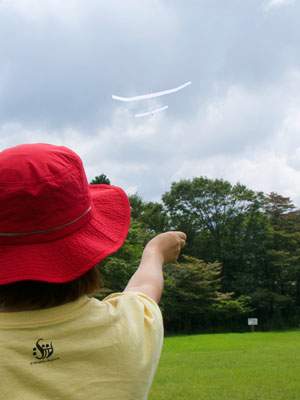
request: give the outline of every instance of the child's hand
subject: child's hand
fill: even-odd
[[[171,231],[164,233],[160,234],[153,238],[145,247],[144,254],[151,253],[151,254],[155,253],[161,256],[162,264],[166,264],[177,260],[181,249],[185,246],[186,242],[186,234],[182,232],[178,231]]]
[[[150,297],[158,303],[161,297],[164,283],[162,268],[164,264],[176,261],[179,255],[181,249],[185,246],[186,234],[182,232],[174,231],[164,233],[160,234],[153,238],[146,246],[143,253],[141,262],[138,268],[130,280],[124,291],[125,292],[133,291],[142,293]]]

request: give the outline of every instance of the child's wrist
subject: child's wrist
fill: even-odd
[[[164,263],[164,258],[162,252],[158,249],[154,247],[148,247],[146,246],[145,250],[144,248],[143,257],[141,257],[145,260],[150,260],[153,262],[158,262],[162,266]]]

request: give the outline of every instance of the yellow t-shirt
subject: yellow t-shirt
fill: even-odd
[[[83,297],[74,302],[48,309],[43,310],[9,313],[0,313],[0,400],[83,400],[134,400],[147,399],[148,394],[160,356],[163,338],[163,327],[161,314],[158,305],[148,297],[142,294],[132,292],[112,294],[102,301],[93,298]]]

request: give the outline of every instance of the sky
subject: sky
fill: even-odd
[[[296,207],[300,208],[300,0],[88,0],[0,0],[0,151],[24,143],[45,142],[69,147],[82,158],[89,181],[104,172],[113,184],[120,186],[129,194],[137,193],[146,201],[160,201],[162,194],[169,190],[172,182],[202,176],[214,179],[223,179],[235,184],[239,182],[256,191],[274,192],[291,198]],[[111,99],[113,95],[126,97],[147,94],[176,87],[190,80],[191,85],[176,93],[151,99],[126,103]],[[134,114],[147,112],[167,105],[168,109],[151,116],[135,118]]]

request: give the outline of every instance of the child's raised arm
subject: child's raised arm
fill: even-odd
[[[125,292],[133,291],[142,293],[150,297],[158,303],[161,297],[164,282],[162,270],[162,266],[165,264],[176,261],[179,255],[181,249],[185,246],[186,234],[178,231],[172,231],[160,234],[153,238],[145,247],[139,267],[130,280],[124,291]]]

